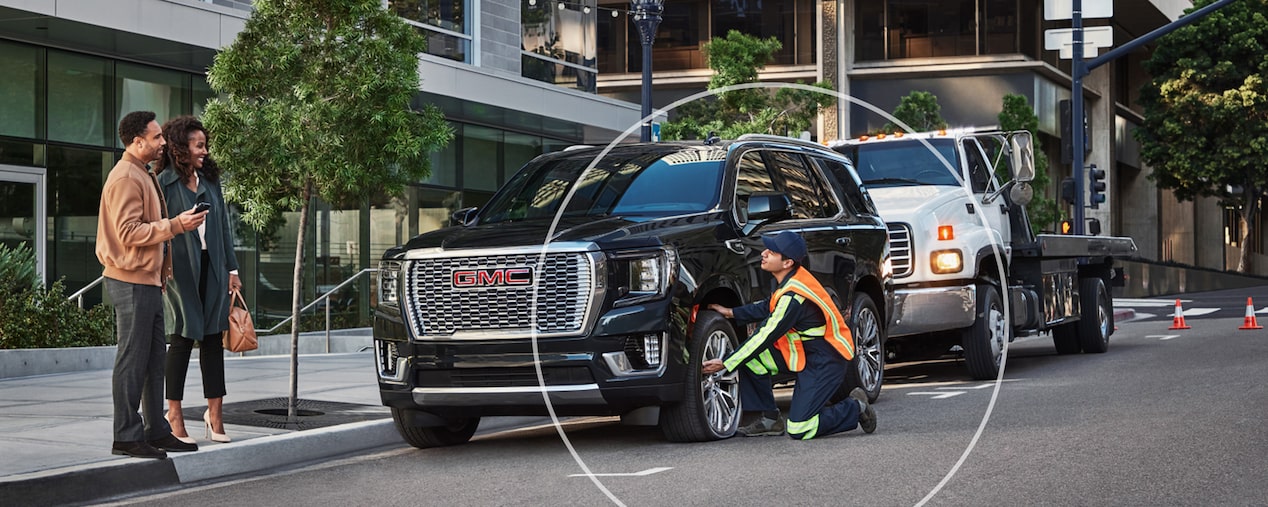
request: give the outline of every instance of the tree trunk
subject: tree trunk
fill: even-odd
[[[312,190],[312,181],[306,177],[302,190],[301,206],[300,210],[296,248],[293,285],[290,374],[290,388],[287,415],[287,425],[298,425],[297,403],[298,399],[297,391],[298,379],[298,354],[301,317],[300,312],[302,300],[302,287],[304,260],[304,250]]]
[[[1249,185],[1245,187],[1244,202],[1241,215],[1241,231],[1240,244],[1242,249],[1237,271],[1243,273],[1249,273],[1252,268],[1251,256],[1254,250],[1250,243],[1252,235],[1251,231],[1255,224],[1255,218],[1258,212],[1261,190]]]

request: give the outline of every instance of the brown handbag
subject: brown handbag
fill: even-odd
[[[240,292],[235,290],[231,292],[231,304],[229,314],[229,328],[223,332],[223,348],[227,351],[239,353],[258,349],[257,335],[250,315]]]

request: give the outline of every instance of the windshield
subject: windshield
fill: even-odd
[[[873,187],[916,185],[940,185],[961,186],[957,176],[923,143],[916,141],[888,142],[868,143],[852,146],[847,154],[853,160],[860,179],[868,186]],[[950,139],[934,139],[928,141],[953,168],[958,167],[956,151],[954,141]]]
[[[584,176],[563,214],[564,217],[601,217],[652,218],[701,212],[718,206],[725,151],[717,148],[701,149],[688,148],[671,152],[644,149],[613,150]],[[554,217],[567,194],[593,159],[589,153],[530,162],[509,181],[480,213],[479,223],[493,223]]]

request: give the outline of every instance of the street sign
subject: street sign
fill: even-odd
[[[1098,47],[1113,47],[1113,27],[1108,26],[1083,27],[1084,44],[1092,44]],[[1045,50],[1059,50],[1073,45],[1074,28],[1065,29],[1050,29],[1044,31]]]
[[[1100,18],[1113,18],[1113,0],[1083,0],[1081,4],[1082,19]],[[1049,0],[1044,2],[1044,12],[1045,20],[1063,20],[1072,19],[1073,15],[1072,0]]]

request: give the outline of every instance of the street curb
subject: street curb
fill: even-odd
[[[1136,313],[1134,309],[1126,308],[1128,309],[1115,309],[1113,316],[1114,322],[1124,321],[1126,320],[1135,319]]]
[[[59,505],[97,502],[145,493],[174,489],[184,485],[300,464],[395,444],[403,443],[390,418],[308,430],[229,443],[200,445],[200,450],[192,453],[170,453],[167,460],[131,459],[96,465],[79,465],[8,478],[0,482],[0,505]]]

